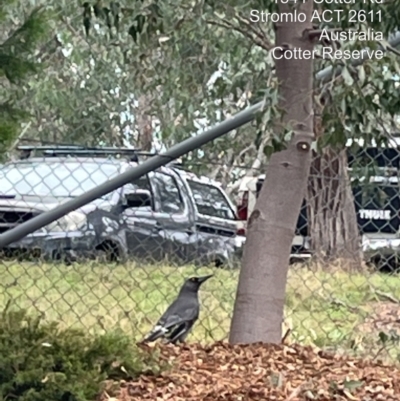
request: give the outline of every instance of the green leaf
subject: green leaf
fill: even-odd
[[[378,336],[379,336],[380,341],[384,344],[388,342],[389,338],[389,337],[386,333],[382,332],[379,332]]]
[[[361,65],[358,69],[358,75],[359,77],[360,83],[362,86],[365,82],[366,77],[365,72],[364,66]]]
[[[346,85],[348,86],[352,86],[354,84],[354,80],[351,75],[347,67],[343,67],[342,74],[342,76]]]
[[[353,380],[348,380],[346,379],[343,384],[345,388],[351,391],[353,391],[363,386],[364,384],[364,382],[363,381]]]

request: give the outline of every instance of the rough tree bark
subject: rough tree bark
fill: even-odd
[[[148,95],[140,95],[138,99],[138,105],[136,114],[138,133],[138,147],[144,151],[151,151],[153,142],[153,134],[152,121],[150,113],[150,108],[151,100]]]
[[[265,181],[255,207],[249,219],[247,237],[239,279],[230,334],[230,343],[251,343],[256,342],[279,343],[282,337],[282,325],[286,285],[291,246],[299,213],[306,191],[311,159],[311,144],[313,140],[313,59],[286,59],[276,59],[276,71],[280,84],[279,91],[281,108],[285,111],[283,122],[292,126],[294,134],[287,148],[283,151],[273,154],[268,165]],[[307,30],[312,29],[311,18],[313,7],[313,0],[298,4],[298,12],[304,12],[307,16],[306,22],[287,23],[283,22],[277,24],[276,45],[286,48],[313,51],[313,42],[308,38]],[[279,4],[279,12],[293,12],[289,5]],[[282,134],[282,128],[277,124],[275,128],[277,134]]]
[[[349,174],[347,168],[348,164],[346,150],[337,150],[327,147],[319,154],[314,154],[310,172],[307,195],[308,211],[308,221],[312,247],[316,260],[325,263],[331,263],[338,260],[350,270],[360,270],[362,266],[362,256],[353,194],[351,188]]]
[[[330,264],[338,260],[350,270],[362,270],[362,255],[355,208],[349,174],[347,168],[348,164],[346,150],[338,150],[328,146],[321,151],[313,154],[307,191],[308,217],[308,227],[314,258],[324,264]],[[317,140],[325,133],[322,118],[323,111],[327,101],[321,102],[322,97],[318,96],[314,103],[314,133]]]

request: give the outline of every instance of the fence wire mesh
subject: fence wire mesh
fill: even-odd
[[[230,134],[223,140],[186,158],[182,166],[170,164],[74,212],[2,250],[0,264],[2,279],[1,306],[10,300],[17,306],[45,314],[46,319],[55,320],[66,326],[79,326],[91,331],[106,330],[118,326],[139,340],[149,331],[176,295],[184,280],[194,275],[215,274],[201,289],[201,315],[188,340],[207,342],[227,339],[246,231],[246,221],[253,209],[262,184],[266,161],[259,158],[263,146],[250,127]],[[307,192],[294,237],[287,287],[284,330],[290,329],[290,340],[366,356],[398,358],[400,291],[396,274],[400,238],[399,154],[397,149],[360,148],[356,151],[327,152],[314,157]],[[29,84],[20,103],[35,107],[35,118],[22,131],[9,153],[10,159],[0,168],[0,233],[91,189],[139,162],[146,156],[125,150],[120,152],[63,150],[42,150],[32,154],[16,152],[16,145],[54,145],[127,146],[138,143],[146,149],[179,141],[179,135],[164,141],[156,131],[159,121],[153,122],[148,114],[148,106],[157,96],[157,91],[136,101],[131,95],[129,68],[120,74],[116,52],[101,56],[106,46],[83,35],[80,12],[63,18],[60,27],[64,36],[56,35],[43,51],[50,66],[47,80]],[[163,113],[175,115],[166,103]],[[193,61],[193,75],[200,73]],[[75,52],[79,44],[85,51]],[[203,81],[210,79],[204,72]]]
[[[250,214],[264,179],[263,175],[243,176],[238,184],[224,185],[217,181],[190,172],[190,166],[169,165],[140,179],[40,230],[2,250],[1,266],[3,280],[2,303],[12,300],[18,306],[43,313],[49,319],[58,321],[67,326],[80,326],[96,331],[118,326],[138,338],[146,334],[176,296],[182,284],[188,277],[214,273],[214,277],[201,288],[201,314],[190,339],[203,342],[227,339],[245,236],[246,222],[236,220],[237,215],[244,218]],[[292,249],[292,258],[287,287],[284,332],[290,328],[292,341],[369,355],[397,357],[399,289],[396,272],[399,242],[398,185],[397,151],[383,150],[372,158],[367,154],[377,149],[365,149],[353,159],[351,154],[346,174],[340,174],[337,159],[321,174],[311,170],[308,192],[298,223]],[[32,156],[23,160],[6,163],[0,171],[1,198],[0,203],[0,226],[2,232],[110,178],[125,168],[137,164],[126,157],[84,156],[54,150],[52,155]],[[351,230],[350,219],[357,228],[356,238],[351,238],[345,230]],[[345,203],[346,193],[351,193],[352,209]],[[321,164],[321,156],[315,156],[313,168]],[[356,158],[364,158],[364,165],[356,165]],[[315,181],[319,182],[320,192],[314,193]],[[235,185],[237,189],[228,196],[229,188]],[[323,197],[324,201],[319,204],[315,197]]]

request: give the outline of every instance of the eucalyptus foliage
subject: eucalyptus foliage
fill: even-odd
[[[18,104],[24,84],[31,77],[38,73],[42,67],[38,57],[39,45],[47,33],[48,29],[48,20],[45,11],[42,7],[31,8],[25,15],[16,21],[12,18],[17,4],[17,0],[6,0],[1,2],[0,7],[0,23],[3,29],[0,38],[0,80],[1,84],[0,97],[0,154],[5,151],[12,141],[19,133],[21,121],[29,117],[29,110]]]
[[[229,134],[188,158],[186,162],[194,168],[226,181],[245,173],[257,173],[270,153],[281,148],[289,136],[273,137],[271,129],[283,111],[277,109],[278,89],[271,52],[274,41],[275,23],[251,21],[251,11],[277,12],[275,1],[226,2],[204,1],[122,1],[118,3],[107,1],[72,2],[35,0],[35,4],[53,8],[56,34],[46,50],[46,60],[48,71],[26,88],[26,104],[35,117],[27,138],[64,143],[107,144],[111,145],[138,144],[138,115],[146,114],[152,119],[155,148],[166,147],[194,134],[197,130],[216,123],[263,98],[267,100],[268,107],[257,121]],[[325,135],[320,140],[320,145],[333,144],[343,146],[349,137],[384,140],[396,126],[396,114],[399,107],[398,88],[395,79],[399,72],[398,55],[389,50],[382,60],[367,60],[362,67],[353,68],[348,59],[341,62],[345,67],[343,76],[324,83],[315,82],[316,105],[323,100],[322,117]],[[397,29],[400,15],[400,0],[382,4],[357,2],[353,4],[320,4],[321,9],[343,10],[339,21],[333,23],[315,22],[315,28],[370,29],[381,31],[386,38]],[[349,23],[351,11],[381,11],[381,20],[375,19],[371,22]],[[355,41],[331,43],[342,50],[350,49],[376,48],[378,43]],[[315,60],[315,71],[333,64],[333,60]],[[138,99],[144,99],[145,105],[138,104]],[[316,44],[317,51],[323,44]],[[245,167],[238,170],[234,166]]]

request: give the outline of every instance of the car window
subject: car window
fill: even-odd
[[[204,184],[196,181],[188,180],[189,186],[193,194],[196,206],[199,213],[205,215],[225,219],[232,220],[236,220],[235,214],[231,208],[222,191],[217,187],[213,185]]]
[[[180,213],[184,211],[184,204],[175,178],[168,174],[157,172],[155,172],[153,176],[153,182],[161,203],[159,211],[165,213]]]
[[[124,195],[132,193],[137,191],[138,190],[148,190],[153,198],[153,193],[151,187],[149,178],[147,174],[138,179],[131,182],[127,184],[123,187],[123,193]],[[153,211],[153,207],[151,206],[146,206],[142,205],[140,208],[141,211]],[[131,213],[131,211],[128,212]]]
[[[141,189],[151,191],[151,187],[148,175],[144,175],[138,179],[133,181],[129,183],[124,186],[124,192],[126,193],[133,192],[138,189]]]
[[[0,170],[0,193],[4,194],[47,197],[76,197],[84,193],[118,175],[119,171],[119,165],[110,163],[82,162],[69,161],[63,162],[33,162],[11,163],[3,166]],[[104,198],[111,197],[108,193]]]

